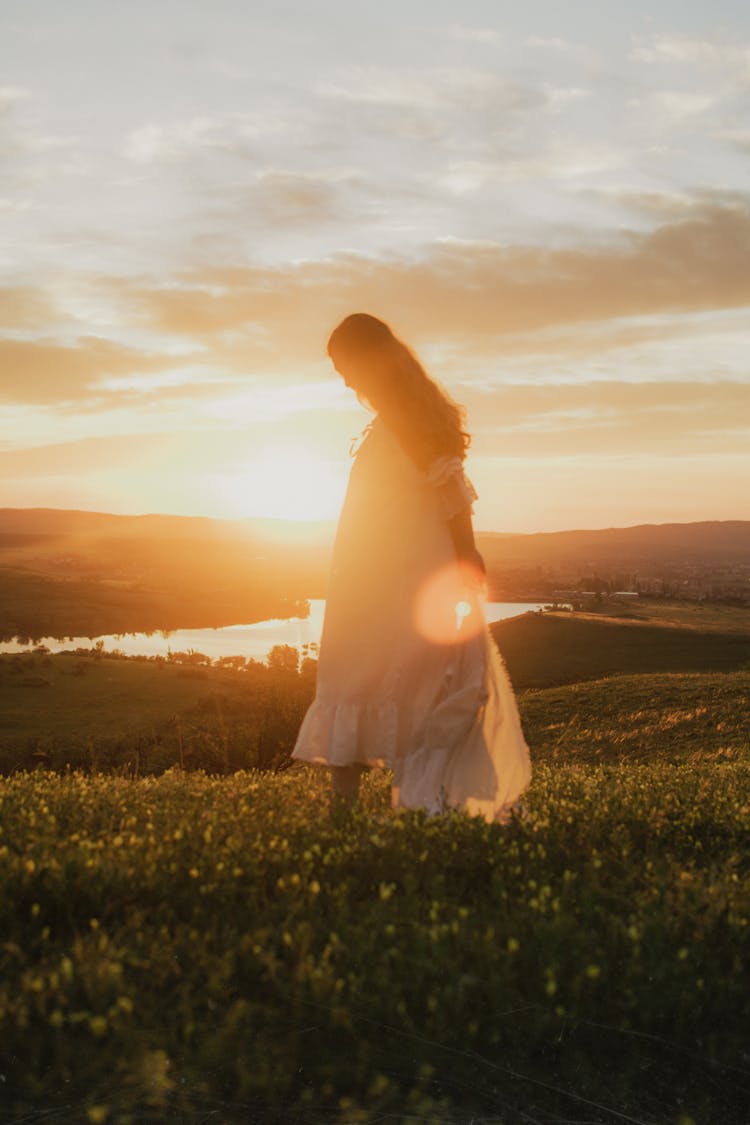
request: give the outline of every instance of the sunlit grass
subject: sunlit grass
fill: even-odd
[[[560,760],[650,762],[686,761],[696,763],[713,759],[750,758],[750,671],[719,674],[681,674],[627,675],[525,693],[520,700],[524,727],[538,756]]]
[[[326,771],[300,766],[275,775],[246,772],[223,778],[177,772],[136,780],[100,775],[17,774],[0,782],[3,833],[0,837],[0,899],[4,918],[0,1036],[11,1058],[4,1066],[6,1107],[16,1115],[65,1105],[72,1120],[193,1120],[210,1113],[222,1120],[366,1121],[391,1113],[396,1119],[521,1121],[521,1113],[580,1121],[587,1102],[599,1105],[585,1120],[608,1122],[624,1111],[642,1120],[739,1121],[750,1005],[742,969],[750,953],[747,869],[750,767],[746,761],[578,765],[541,760],[526,799],[526,814],[505,828],[455,814],[437,818],[389,811],[388,774],[366,776],[362,809],[343,821],[328,818]]]

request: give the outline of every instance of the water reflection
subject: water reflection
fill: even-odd
[[[30,651],[38,644],[45,645],[52,653],[82,647],[89,648],[100,642],[105,651],[119,650],[126,655],[166,656],[171,652],[193,651],[203,653],[212,660],[233,655],[241,655],[247,658],[263,659],[274,645],[288,645],[301,649],[305,646],[319,643],[325,604],[324,599],[310,599],[310,616],[285,620],[273,619],[251,624],[232,625],[214,629],[206,628],[117,635],[113,634],[95,638],[79,637],[63,639],[45,637],[39,642],[21,644],[16,641],[0,643],[0,652],[8,653]],[[542,609],[542,603],[489,602],[486,607],[488,622],[503,620],[531,610]]]

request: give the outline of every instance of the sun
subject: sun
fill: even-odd
[[[258,449],[254,455],[234,471],[215,475],[216,505],[227,518],[268,518],[289,521],[314,521],[335,519],[340,509],[346,486],[346,466],[324,459],[307,449],[292,445],[271,444]]]

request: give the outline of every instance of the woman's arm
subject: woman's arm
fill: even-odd
[[[482,575],[486,575],[486,569],[484,561],[475,544],[472,522],[471,506],[468,506],[447,522],[453,542],[457,558],[461,562],[467,563],[479,570]]]

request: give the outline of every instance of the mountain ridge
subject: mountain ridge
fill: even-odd
[[[269,519],[220,519],[203,516],[185,516],[157,513],[119,514],[79,509],[35,508],[0,508],[0,535],[75,535],[150,536],[156,538],[191,538],[262,539],[276,532],[299,543],[307,538],[320,539],[334,532],[335,521],[289,521]],[[673,546],[681,539],[692,545],[705,536],[720,540],[722,547],[750,551],[750,520],[704,520],[685,522],[645,523],[621,527],[585,528],[533,532],[477,531],[477,537],[489,544],[554,546],[563,544],[601,546],[608,540],[619,546],[626,541],[663,542]]]

